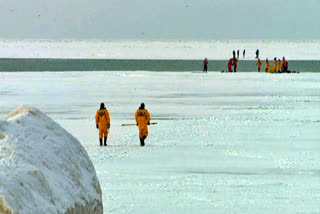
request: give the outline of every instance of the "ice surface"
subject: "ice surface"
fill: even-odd
[[[46,113],[80,140],[95,165],[103,193],[104,213],[296,213],[320,213],[320,194],[319,170],[320,156],[319,152],[320,104],[320,75],[315,73],[285,74],[245,73],[210,73],[206,76],[200,73],[178,72],[58,72],[48,73],[0,73],[0,117],[5,117],[10,110],[21,103],[35,106]],[[121,123],[134,123],[134,113],[142,101],[151,114],[152,122],[158,122],[157,126],[150,126],[146,148],[139,148],[138,131],[136,127],[121,127]],[[111,117],[111,125],[108,147],[100,148],[98,141],[98,132],[95,128],[94,115],[101,102],[105,102]]]
[[[256,48],[260,50],[260,58],[266,58],[273,59],[274,57],[281,58],[284,56],[290,60],[320,60],[320,40],[311,41],[269,40],[224,40],[202,41],[151,41],[117,40],[112,41],[104,40],[0,40],[0,53],[2,58],[97,58],[120,59],[202,59],[206,57],[210,60],[217,59],[221,59],[225,60],[231,58],[233,50],[240,50],[240,57],[242,60],[242,50],[246,49],[246,55],[245,59],[255,59]]]
[[[102,195],[98,179],[93,165],[84,149],[76,139],[48,117],[44,114],[36,109],[25,106],[21,106],[12,112],[5,121],[0,121],[0,213],[18,213],[22,214],[37,213],[63,213],[67,214],[78,213],[98,214],[102,212]]]

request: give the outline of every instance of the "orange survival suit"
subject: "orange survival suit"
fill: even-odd
[[[102,146],[102,139],[104,136],[104,146],[107,146],[106,141],[107,141],[108,131],[110,127],[110,116],[108,110],[105,108],[104,103],[102,103],[100,104],[100,108],[96,113],[95,119],[96,121],[96,126],[99,130],[99,136],[100,146]]]
[[[265,72],[268,72],[269,67],[269,63],[268,59],[266,59],[265,64]]]
[[[148,136],[148,126],[146,126],[150,124],[151,117],[150,114],[146,108],[145,110],[145,106],[142,102],[139,108],[136,112],[135,114],[135,118],[137,123],[137,125],[139,129],[139,133],[140,145],[143,146],[144,146],[144,141]]]
[[[258,68],[259,73],[261,68],[262,62],[259,58],[256,64]]]

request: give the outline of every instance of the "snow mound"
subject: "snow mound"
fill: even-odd
[[[0,121],[0,213],[17,213],[21,214],[28,213],[95,213],[103,213],[102,198],[102,194],[99,182],[93,165],[87,153],[78,140],[47,116],[35,108],[24,106],[20,106],[9,115],[5,121]]]

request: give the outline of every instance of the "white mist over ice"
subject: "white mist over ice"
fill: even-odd
[[[308,41],[272,40],[230,40],[196,41],[151,41],[117,40],[107,41],[109,40],[0,40],[0,57],[3,58],[95,58],[118,59],[202,59],[206,57],[210,60],[225,60],[231,58],[233,50],[240,50],[240,58],[242,59],[243,50],[246,49],[245,59],[255,59],[255,52],[259,48],[261,59],[267,58],[272,59],[275,57],[280,58],[284,55],[287,59],[294,60],[320,60],[320,40]]]

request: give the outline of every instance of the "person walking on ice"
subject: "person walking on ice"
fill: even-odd
[[[99,136],[100,146],[102,146],[102,138],[104,138],[104,146],[107,146],[107,140],[108,134],[110,127],[110,116],[108,111],[105,107],[104,103],[102,103],[100,104],[100,108],[101,109],[97,110],[95,118],[96,122],[96,128],[99,129]]]
[[[139,133],[140,145],[142,146],[146,145],[145,144],[144,140],[148,137],[148,125],[150,125],[150,122],[151,118],[150,114],[146,108],[145,110],[145,104],[143,103],[142,102],[138,110],[136,111],[135,116],[136,122],[139,129]]]
[[[203,62],[204,66],[203,70],[203,74],[204,72],[207,73],[208,67],[208,60],[206,57]]]

